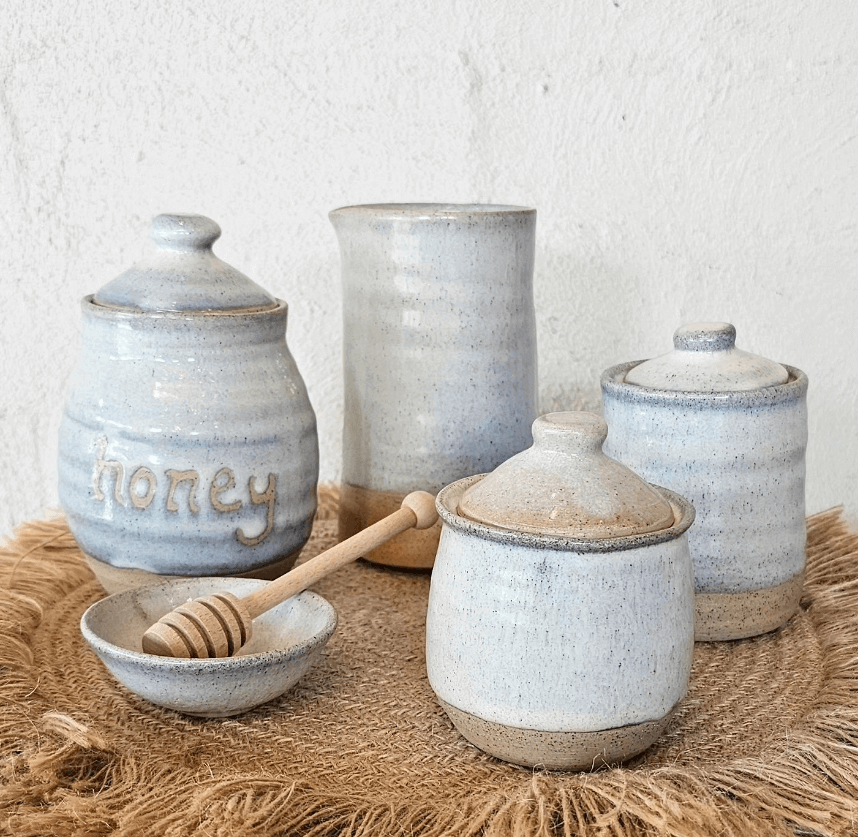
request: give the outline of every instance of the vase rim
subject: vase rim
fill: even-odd
[[[471,216],[476,215],[535,214],[537,209],[525,206],[498,204],[463,203],[381,203],[344,206],[333,210],[328,214],[332,218],[343,215],[367,215],[388,217],[392,219],[401,218],[416,218],[425,217],[434,218]]]

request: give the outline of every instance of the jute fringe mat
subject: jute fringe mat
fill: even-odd
[[[741,642],[697,645],[690,692],[664,738],[644,756],[622,768],[581,775],[528,771],[493,760],[461,740],[439,707],[424,676],[423,631],[429,577],[355,564],[316,586],[339,610],[340,624],[323,661],[290,694],[249,714],[226,720],[196,720],[146,704],[116,685],[81,639],[77,625],[82,611],[102,595],[61,519],[24,524],[0,555],[0,826],[13,835],[285,835],[355,837],[470,835],[610,835],[616,837],[639,835],[841,835],[858,833],[858,538],[833,511],[810,518],[807,591],[802,611],[780,632]],[[335,494],[326,493],[306,557],[335,543]]]

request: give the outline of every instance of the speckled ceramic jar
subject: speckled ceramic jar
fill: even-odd
[[[611,430],[604,450],[652,482],[670,487],[689,499],[695,507],[698,519],[689,535],[697,595],[697,639],[722,640],[752,636],[780,627],[797,611],[803,587],[805,563],[805,452],[807,440],[806,375],[801,370],[745,353],[735,348],[735,329],[727,323],[685,325],[674,336],[674,352],[652,360],[625,363],[606,370],[601,379],[604,413]]]
[[[82,302],[83,320],[80,352],[68,388],[59,441],[60,500],[73,533],[104,587],[111,592],[136,587],[164,576],[274,576],[289,568],[309,536],[316,505],[318,447],[315,418],[300,374],[285,342],[287,305],[214,256],[210,248],[221,232],[214,222],[204,217],[161,215],[152,224],[153,249],[145,260]]]
[[[444,525],[432,578],[427,619],[426,649],[428,678],[445,711],[465,738],[492,755],[520,765],[579,770],[626,760],[647,748],[662,733],[687,689],[693,653],[694,590],[686,533],[694,518],[694,508],[677,494],[650,486],[601,453],[606,427],[599,417],[578,413],[544,415],[534,425],[534,446],[487,475],[465,478],[441,490],[436,502]],[[473,519],[465,511],[497,519],[494,524]]]
[[[445,484],[473,473],[487,471],[529,444],[529,428],[537,413],[537,359],[532,283],[536,211],[519,207],[483,205],[405,204],[345,207],[329,214],[340,243],[342,259],[345,394],[340,538],[345,538],[397,509],[406,493],[418,488],[437,493]],[[406,533],[366,556],[377,563],[414,568],[432,567],[441,524],[430,529]]]

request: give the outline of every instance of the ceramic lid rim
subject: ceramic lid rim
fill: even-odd
[[[95,294],[88,294],[81,299],[81,305],[85,313],[108,319],[121,318],[129,319],[140,318],[151,319],[188,320],[197,321],[206,319],[215,320],[246,317],[250,318],[282,316],[288,313],[288,303],[277,297],[273,306],[224,309],[149,310],[110,306],[101,304],[95,301]]]
[[[806,396],[808,385],[808,377],[803,371],[787,364],[781,364],[789,373],[789,380],[783,383],[750,390],[716,391],[712,392],[700,391],[655,389],[627,382],[624,377],[633,368],[646,360],[634,360],[613,366],[603,371],[600,379],[602,391],[624,401],[639,401],[650,404],[695,406],[699,408],[721,407],[756,407],[800,400]]]
[[[672,526],[647,533],[595,539],[577,538],[568,535],[536,534],[501,528],[461,516],[457,511],[459,499],[467,488],[484,478],[488,474],[479,474],[459,480],[443,488],[436,498],[436,509],[445,525],[483,539],[518,546],[582,553],[607,553],[630,550],[675,540],[686,532],[693,522],[695,515],[695,510],[690,502],[678,494],[660,486],[649,484],[665,498],[679,515]]]

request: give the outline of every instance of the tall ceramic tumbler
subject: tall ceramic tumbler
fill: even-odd
[[[397,509],[406,493],[418,488],[437,493],[444,486],[462,477],[487,472],[531,444],[530,427],[537,415],[537,355],[532,285],[536,210],[503,205],[391,204],[344,207],[329,213],[339,240],[342,260],[344,391],[343,469],[339,524],[341,540]],[[375,562],[398,567],[429,568],[433,565],[441,523],[430,529],[405,533],[365,557]]]

